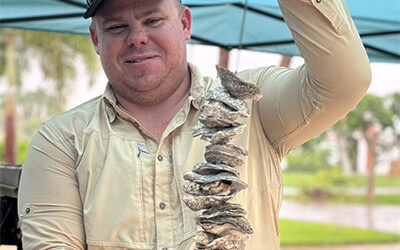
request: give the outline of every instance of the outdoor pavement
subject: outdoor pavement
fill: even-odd
[[[348,204],[316,203],[303,203],[284,200],[282,206],[279,216],[280,218],[331,224],[361,228],[362,229],[372,229],[378,231],[390,233],[400,234],[400,206],[388,205],[372,205],[372,206],[356,204]]]
[[[282,247],[281,250],[399,250],[400,248],[400,243],[398,244],[367,244],[347,245],[326,246],[312,246],[292,247]]]
[[[334,192],[334,193],[338,193],[352,195],[362,195],[366,194],[366,188],[358,187],[346,187],[344,188],[331,188],[330,190]],[[376,187],[375,190],[375,194],[378,195],[388,195],[399,194],[400,196],[400,188],[396,187]],[[284,190],[284,195],[299,195],[301,191],[300,189],[292,187],[285,187]]]
[[[292,247],[282,247],[281,250],[396,250],[400,249],[400,244],[370,244],[366,245],[350,245],[328,246],[312,246]],[[0,246],[0,250],[16,250],[17,248],[13,246]]]

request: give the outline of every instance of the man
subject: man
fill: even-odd
[[[46,122],[33,139],[24,166],[20,188],[19,213],[24,245],[28,249],[45,249],[50,248],[75,249],[191,249],[196,228],[194,214],[182,201],[183,173],[192,169],[193,165],[204,160],[204,142],[192,136],[193,127],[197,124],[203,91],[219,86],[219,81],[201,76],[197,68],[186,61],[185,45],[191,34],[191,11],[176,0],[93,0],[85,14],[93,20],[90,30],[92,40],[109,81],[104,94]],[[279,249],[278,215],[282,199],[282,184],[280,162],[291,150],[325,130],[351,110],[361,99],[369,86],[370,78],[369,62],[355,27],[342,0],[279,0],[282,11],[306,64],[296,69],[286,69],[272,66],[240,72],[239,77],[260,86],[264,98],[250,106],[251,114],[244,132],[233,141],[249,150],[246,166],[240,169],[241,179],[249,184],[249,188],[238,194],[234,201],[244,205],[254,232],[247,244],[247,249]]]

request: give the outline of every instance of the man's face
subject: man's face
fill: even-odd
[[[117,96],[131,102],[143,105],[151,105],[174,92],[179,86],[188,72],[186,54],[186,41],[190,39],[191,31],[191,16],[189,10],[178,7],[176,0],[108,0],[101,9],[96,12],[90,32],[96,51],[99,55],[105,72]]]

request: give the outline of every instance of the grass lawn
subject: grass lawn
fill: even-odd
[[[377,243],[400,242],[400,236],[395,234],[382,233],[374,231],[331,225],[298,221],[286,220],[279,220],[280,230],[281,246],[294,245],[314,245],[337,244],[371,243]]]
[[[295,173],[283,172],[283,182],[285,187],[294,187],[298,188],[307,187],[313,187],[317,181],[317,175],[310,173]],[[396,187],[400,188],[400,177],[380,176],[376,176],[375,182],[377,187]],[[355,175],[357,176],[348,177],[348,187],[367,187],[367,176]]]

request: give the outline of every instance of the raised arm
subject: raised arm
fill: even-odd
[[[278,0],[286,22],[305,61],[304,65],[296,69],[285,69],[277,67],[269,67],[261,73],[258,80],[264,95],[257,107],[261,122],[266,136],[281,157],[285,156],[290,150],[321,133],[352,110],[363,97],[370,83],[371,75],[368,58],[358,33],[343,0]]]
[[[77,180],[75,177],[75,163],[73,159],[39,131],[35,136],[31,143],[23,168],[19,190],[18,205],[18,211],[20,218],[20,225],[22,232],[23,249],[41,250],[42,249],[85,249],[85,238],[83,226],[82,209]]]

